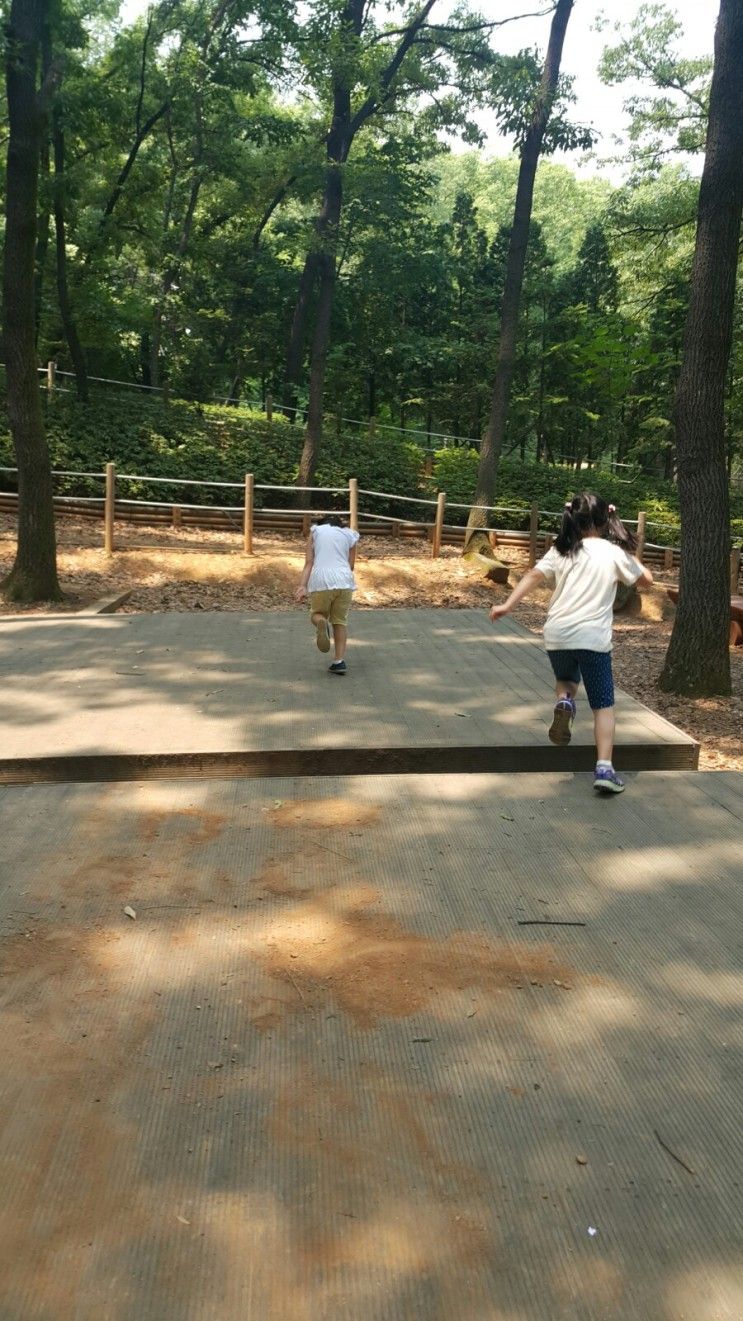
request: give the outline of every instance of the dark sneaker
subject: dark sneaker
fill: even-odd
[[[548,733],[549,740],[560,747],[570,744],[572,723],[575,718],[577,709],[575,701],[569,698],[563,698],[558,701],[554,707],[553,720]]]
[[[321,652],[326,653],[330,650],[331,643],[330,628],[327,619],[321,619],[316,626],[316,643],[318,648]]]
[[[337,675],[345,675],[347,670],[347,666],[344,660],[333,662],[329,667],[329,673]]]
[[[604,793],[620,793],[624,791],[625,787],[625,783],[618,775],[612,767],[597,767],[595,770],[593,784],[594,789]]]

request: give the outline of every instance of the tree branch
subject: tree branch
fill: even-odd
[[[387,91],[433,7],[437,0],[426,0],[425,4],[404,32],[403,39],[386,67],[381,74],[379,82],[381,97],[371,92],[351,120],[350,131],[351,141],[358,130],[375,111],[378,107],[379,101]]]

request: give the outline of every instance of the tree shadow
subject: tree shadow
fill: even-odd
[[[743,967],[739,849],[743,805],[736,777],[655,774],[641,777],[623,799],[595,803],[584,777],[396,777],[5,788],[0,799],[9,881],[0,901],[4,932],[1,1014],[6,1067],[2,1229],[3,1316],[334,1318],[508,1321],[643,1316],[665,1321],[740,1315],[740,1190],[743,1156],[737,1101],[741,1078]],[[584,921],[583,927],[519,926],[534,921]]]

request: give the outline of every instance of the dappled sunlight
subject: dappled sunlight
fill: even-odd
[[[303,608],[281,612],[164,614],[9,620],[0,638],[0,671],[9,718],[5,756],[25,759],[128,755],[132,757],[247,754],[269,773],[297,768],[326,768],[335,746],[354,754],[343,769],[368,771],[387,748],[400,749],[407,759],[398,768],[418,770],[427,748],[477,749],[504,770],[555,766],[555,749],[546,741],[550,688],[547,664],[535,639],[511,621],[499,633],[497,647],[485,615],[466,610],[444,616],[439,610],[381,610],[357,616],[351,630],[348,676],[329,679],[326,658],[318,652]],[[624,737],[672,756],[694,758],[694,747],[671,727],[647,726],[629,705]],[[587,719],[575,730],[575,749],[561,752],[561,764],[582,765],[592,733]],[[28,712],[28,692],[44,694],[42,699]],[[20,721],[24,702],[30,718]]]
[[[741,865],[741,845],[739,839],[718,839],[711,843],[707,840],[697,843],[678,843],[671,853],[666,846],[660,847],[648,844],[634,848],[623,845],[619,858],[614,850],[597,852],[594,865],[602,883],[621,890],[634,891],[662,890],[670,884],[696,885],[705,880],[711,881],[717,871]]]
[[[662,1315],[663,1321],[675,1321],[688,1317],[694,1321],[738,1321],[743,1315],[743,1265],[740,1260],[725,1262],[721,1254],[716,1254],[709,1262],[678,1271],[677,1277],[665,1286],[663,1299],[664,1309]]]
[[[680,1321],[687,1297],[697,1317],[737,1316],[736,1205],[743,1177],[736,1105],[743,977],[736,940],[743,899],[739,889],[738,816],[713,803],[716,791],[735,801],[732,777],[697,788],[698,776],[646,775],[619,801],[594,805],[586,777],[561,776],[392,776],[171,781],[3,790],[4,840],[11,867],[4,892],[0,1018],[15,1116],[0,1158],[11,1194],[2,1224],[18,1315],[32,1290],[53,1316],[71,1313],[70,1299],[85,1298],[103,1316],[114,1280],[127,1278],[132,1315],[144,1315],[147,1298],[167,1314],[248,1315],[318,1321],[347,1312],[418,1316],[424,1304],[471,1321],[627,1313]],[[23,1221],[15,1183],[30,1152],[40,1173],[26,1178]],[[654,878],[641,868],[641,839],[654,863]],[[146,1242],[147,1277],[131,1272]]]
[[[655,972],[658,983],[684,995],[693,987],[694,997],[716,1007],[723,1006],[739,1010],[743,1005],[743,955],[742,953],[739,972],[726,971],[718,968],[705,970],[700,968],[699,964],[681,961],[667,962]],[[740,1039],[743,1023],[741,1021],[735,1034]]]

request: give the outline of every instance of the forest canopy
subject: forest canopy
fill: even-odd
[[[342,166],[343,206],[335,235],[336,280],[324,385],[324,418],[377,419],[440,445],[444,437],[479,439],[486,424],[518,161],[484,152],[476,112],[488,110],[515,144],[540,69],[536,51],[499,55],[497,22],[461,6],[436,28],[434,5],[400,9],[397,18],[382,3],[366,5],[360,34],[348,36],[339,2],[297,7],[285,0],[163,0],[125,24],[112,0],[56,0],[49,8],[43,63],[53,85],[49,140],[42,152],[37,253],[38,356],[74,373],[83,398],[95,376],[133,382],[193,400],[262,403],[267,393],[302,410],[306,403],[311,344],[305,336],[292,388],[287,394],[287,355],[301,278],[317,246],[326,139],[339,77],[346,80],[355,129]],[[607,32],[602,74],[610,82],[643,73],[648,94],[633,101],[629,181],[621,186],[555,159],[562,147],[589,149],[592,134],[572,118],[570,81],[562,79],[537,177],[504,456],[556,463],[620,463],[668,478],[674,473],[672,408],[688,299],[709,64],[673,56],[677,27],[671,11],[653,4],[623,33]],[[725,416],[729,474],[740,470],[743,397],[742,335],[735,335]],[[389,68],[420,8],[431,10],[389,78]]]

